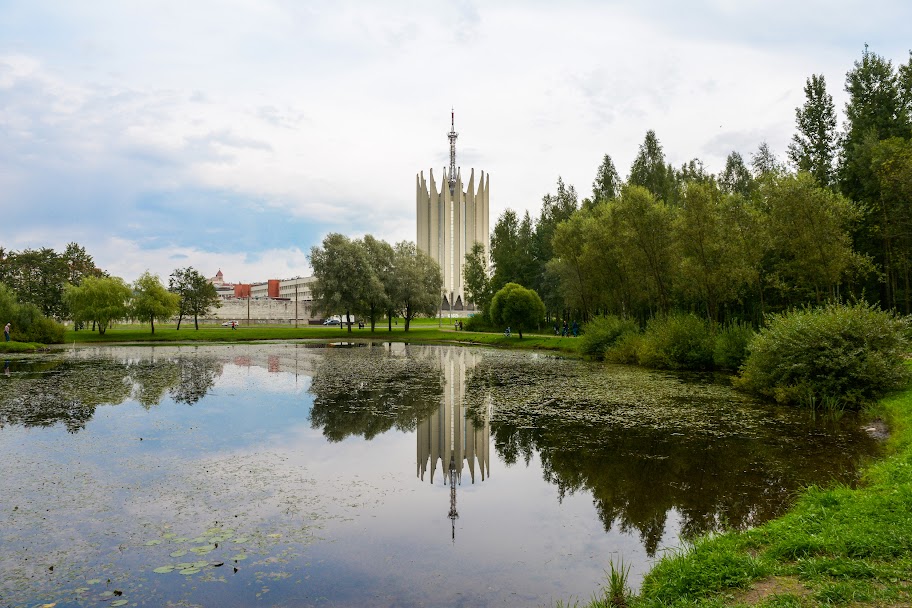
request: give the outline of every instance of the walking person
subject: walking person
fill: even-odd
[[[9,322],[5,325],[4,329],[4,333],[5,341],[9,343],[10,339],[11,323]]]

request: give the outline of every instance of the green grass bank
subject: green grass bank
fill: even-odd
[[[104,335],[88,330],[74,331],[70,328],[65,335],[65,344],[114,343],[168,343],[221,342],[230,343],[256,341],[297,340],[346,341],[368,340],[434,344],[473,344],[507,348],[558,351],[568,355],[577,355],[579,351],[579,338],[564,337],[542,334],[526,333],[521,340],[516,334],[509,337],[499,333],[491,333],[454,330],[452,325],[438,323],[437,319],[421,319],[412,323],[407,333],[401,321],[389,332],[386,325],[378,325],[375,331],[354,327],[350,333],[346,328],[319,326],[243,326],[233,330],[229,327],[206,325],[197,330],[185,322],[178,331],[173,324],[156,326],[155,333],[151,333],[148,325],[132,324],[119,325],[108,329]]]

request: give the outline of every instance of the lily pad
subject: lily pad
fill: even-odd
[[[239,561],[247,559],[247,555],[243,553],[240,553],[231,558],[231,559],[235,561]]]
[[[202,560],[204,561],[198,561],[194,562],[192,567],[198,568],[202,568],[208,566],[210,562]]]
[[[172,557],[176,558],[181,557],[187,554],[187,550],[181,549],[173,551],[169,555]]]
[[[149,540],[144,543],[147,546],[152,546],[161,544],[163,541],[160,539],[156,539],[152,540]]]
[[[154,569],[153,572],[161,574],[169,573],[173,571],[175,568],[174,566],[163,566]]]
[[[216,548],[212,545],[205,545],[203,546],[195,547],[189,550],[199,555],[203,555],[208,553],[214,550]]]
[[[238,537],[234,539],[233,538],[232,542],[238,544],[242,544],[247,543],[249,539],[246,537]]]
[[[83,593],[90,590],[89,589],[88,587],[78,587],[80,588],[76,588],[75,591],[77,593]]]
[[[175,564],[175,568],[180,570],[181,569],[185,569],[193,567],[193,564],[190,562],[183,562]]]
[[[191,575],[200,572],[200,569],[195,567],[189,567],[191,568],[186,568],[179,571],[180,574],[185,575]]]
[[[122,599],[111,602],[109,605],[113,607],[116,606],[122,606],[127,604],[129,600]]]
[[[96,584],[101,583],[101,579],[100,578],[96,578],[94,579],[90,579],[86,581],[87,584],[92,585]]]
[[[193,539],[189,542],[198,544],[201,543],[205,543],[209,541],[209,539],[208,538],[204,536],[200,536]]]
[[[181,543],[188,542],[190,539],[187,537],[175,537],[170,540],[175,543]]]
[[[167,533],[163,535],[163,538],[168,539],[172,539],[178,536],[174,533]]]

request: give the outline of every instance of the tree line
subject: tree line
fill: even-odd
[[[198,316],[205,316],[209,309],[220,304],[213,285],[193,267],[174,269],[165,288],[159,276],[146,272],[131,284],[97,267],[92,256],[79,243],[69,243],[62,253],[49,248],[27,249],[19,252],[0,249],[0,312],[4,322],[12,322],[13,335],[18,341],[55,342],[62,341],[63,329],[58,320],[71,319],[76,329],[89,326],[103,335],[112,322],[127,319],[149,322],[153,334],[156,321],[161,322],[177,318],[177,329],[185,317],[192,317],[198,330]]]
[[[411,320],[420,315],[432,316],[437,313],[442,300],[442,279],[439,265],[412,242],[403,241],[393,245],[367,234],[361,239],[351,239],[336,232],[325,237],[321,245],[312,247],[309,258],[314,273],[313,300],[314,309],[327,314],[344,313],[350,333],[352,315],[360,316],[370,321],[371,331],[375,330],[376,322],[385,316],[391,332],[394,317],[403,316],[405,330],[408,331]]]
[[[469,299],[485,308],[499,289],[512,282],[534,289],[542,298],[550,316],[586,319],[597,314],[613,314],[641,321],[673,311],[694,312],[714,323],[740,320],[760,324],[766,314],[806,304],[840,300],[865,300],[908,314],[912,307],[912,59],[898,67],[867,48],[846,75],[845,90],[849,94],[842,131],[838,129],[836,111],[823,76],[814,74],[805,81],[805,103],[796,109],[796,130],[782,162],[764,141],[747,162],[736,150],[729,154],[723,171],[712,175],[697,157],[677,168],[668,163],[656,132],[648,131],[624,181],[606,153],[594,179],[591,196],[580,201],[575,188],[558,179],[556,193],[544,195],[538,218],[508,210],[499,217],[491,236],[492,276],[483,271],[484,250],[477,247],[467,255],[464,266]]]

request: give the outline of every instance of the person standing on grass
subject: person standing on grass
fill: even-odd
[[[4,327],[4,331],[5,341],[8,342],[10,341],[10,337],[11,325],[9,321]]]

